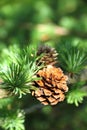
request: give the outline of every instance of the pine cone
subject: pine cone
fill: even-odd
[[[32,95],[36,97],[42,104],[47,105],[55,105],[59,102],[63,101],[65,97],[64,93],[68,91],[67,83],[65,82],[69,79],[68,78],[67,76],[63,74],[62,70],[59,68],[53,67],[52,65],[48,65],[45,69],[44,67],[43,69],[38,71],[37,76],[42,78],[41,80],[37,81],[35,81],[35,86],[39,88],[37,89],[32,91]]]
[[[37,56],[41,55],[42,54],[43,54],[43,58],[42,56],[40,60],[39,59],[39,64],[45,63],[43,64],[48,65],[50,64],[53,65],[57,62],[56,59],[57,61],[57,56],[58,54],[54,48],[49,47],[45,45],[41,45],[38,50],[37,52]]]

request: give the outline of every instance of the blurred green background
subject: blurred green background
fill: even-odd
[[[0,53],[2,52],[9,47],[17,45],[23,48],[25,46],[31,44],[43,44],[45,43],[49,45],[53,46],[57,44],[63,39],[68,40],[72,39],[74,42],[74,44],[80,44],[80,45],[83,49],[87,47],[87,1],[85,0],[33,0],[0,0]],[[87,130],[87,99],[84,100],[82,104],[81,104],[77,107],[73,105],[66,104],[66,100],[62,103],[57,104],[57,105],[52,107],[50,106],[43,107],[39,105],[36,109],[32,109],[32,106],[39,104],[39,101],[30,96],[29,97],[27,101],[27,97],[24,97],[25,104],[24,104],[23,108],[29,107],[31,111],[26,115],[26,119],[25,124],[26,130]]]

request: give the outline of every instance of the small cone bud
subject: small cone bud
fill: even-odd
[[[39,64],[44,63],[46,65],[52,64],[50,65],[52,65],[56,64],[57,60],[57,56],[58,54],[55,49],[44,45],[42,46],[41,46],[38,48],[37,55],[38,56],[42,54],[43,54],[43,58],[42,56],[40,60],[39,59]]]

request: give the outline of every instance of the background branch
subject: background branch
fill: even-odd
[[[29,108],[24,109],[25,114],[29,114],[33,112],[43,108],[45,106],[41,104],[37,104]]]

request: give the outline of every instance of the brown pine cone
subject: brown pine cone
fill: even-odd
[[[42,56],[40,60],[39,59],[39,64],[44,63],[46,65],[50,65],[48,64],[54,65],[57,61],[57,56],[58,54],[55,49],[45,45],[41,45],[38,49],[37,54],[37,56],[41,56],[39,55],[43,54],[43,58]]]
[[[64,72],[59,68],[57,68],[51,65],[48,65],[47,67],[43,69],[38,71],[37,76],[42,78],[41,80],[37,81],[35,81],[35,86],[38,87],[37,89],[32,91],[32,95],[36,97],[42,104],[47,105],[55,105],[59,102],[63,101],[65,97],[64,93],[68,91],[67,83],[66,82],[68,79],[68,77],[62,73]]]

